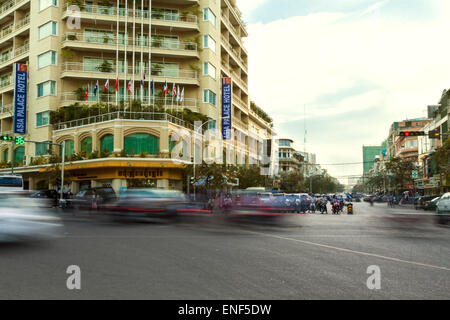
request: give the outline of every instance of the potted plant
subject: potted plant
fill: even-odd
[[[104,34],[103,39],[103,40],[105,44],[110,43],[111,39],[112,41],[111,36],[110,38],[108,34]]]
[[[103,60],[103,63],[97,67],[97,70],[107,73],[112,72],[113,68],[111,63],[109,61],[105,60]]]
[[[77,39],[77,38],[76,34],[72,33],[69,34],[68,33],[66,39],[72,41],[78,40]]]
[[[156,48],[160,48],[162,46],[163,38],[162,36],[152,36],[152,47]]]
[[[103,0],[98,2],[98,6],[102,9],[100,9],[102,14],[112,14],[111,10],[110,9],[113,5],[113,3],[111,1],[107,0]]]
[[[164,14],[163,9],[159,8],[156,8],[152,9],[152,19],[162,20],[164,16]]]

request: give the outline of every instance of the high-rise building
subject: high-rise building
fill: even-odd
[[[204,129],[222,129],[222,78],[232,78],[232,127],[235,134],[225,143],[234,148],[230,160],[237,163],[259,163],[261,142],[272,137],[272,125],[250,108],[250,97],[248,87],[248,53],[243,44],[247,32],[235,0],[122,0],[118,1],[11,0],[0,3],[0,130],[2,134],[13,134],[14,63],[27,64],[28,78],[27,130],[25,139],[42,143],[28,143],[13,150],[9,143],[0,144],[0,161],[3,167],[14,158],[18,165],[17,172],[22,173],[29,189],[50,187],[42,174],[48,166],[49,145],[41,142],[48,141],[65,145],[65,155],[70,159],[66,169],[70,176],[72,192],[92,186],[112,185],[115,190],[142,183],[163,188],[181,189],[184,167],[192,161],[192,154],[203,154],[217,158],[226,153],[216,145],[194,148],[194,142],[181,138],[179,131],[194,134],[193,120],[203,121]],[[178,144],[180,159],[174,159],[173,152]],[[54,153],[60,152],[58,147],[51,147]]]
[[[380,155],[383,151],[383,147],[381,146],[363,146],[363,170],[364,174],[366,174],[373,168],[374,164],[375,157]]]

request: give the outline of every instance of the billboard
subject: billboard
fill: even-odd
[[[27,65],[23,64],[15,64],[15,76],[14,99],[14,133],[21,134],[26,134],[26,116],[27,94]]]
[[[232,136],[232,78],[223,78],[222,81],[222,134],[223,140],[231,140]]]

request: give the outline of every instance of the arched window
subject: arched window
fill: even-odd
[[[139,154],[143,152],[153,155],[159,154],[160,146],[160,139],[157,137],[149,134],[143,133],[137,133],[125,137],[124,141],[125,151],[127,154],[134,155]]]
[[[3,153],[3,160],[4,162],[8,162],[9,160],[9,150],[8,148],[4,150]]]
[[[22,146],[15,149],[15,162],[23,163],[25,154],[25,147]]]
[[[100,151],[107,151],[111,154],[113,153],[114,143],[114,138],[112,134],[107,134],[100,139]]]
[[[72,140],[66,140],[64,141],[65,147],[65,156],[68,157],[69,157],[74,154],[74,141]]]
[[[81,152],[86,152],[84,153],[88,154],[92,153],[92,137],[85,137],[81,142]]]

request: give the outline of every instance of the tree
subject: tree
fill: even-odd
[[[403,184],[414,184],[414,180],[412,177],[412,171],[417,169],[417,165],[414,159],[393,158],[386,163],[386,167],[387,171],[391,173],[392,179],[392,185],[396,191],[403,189]]]
[[[301,173],[295,172],[289,172],[285,173],[280,174],[280,187],[282,191],[288,192],[297,193],[302,191],[303,183],[303,176]]]

